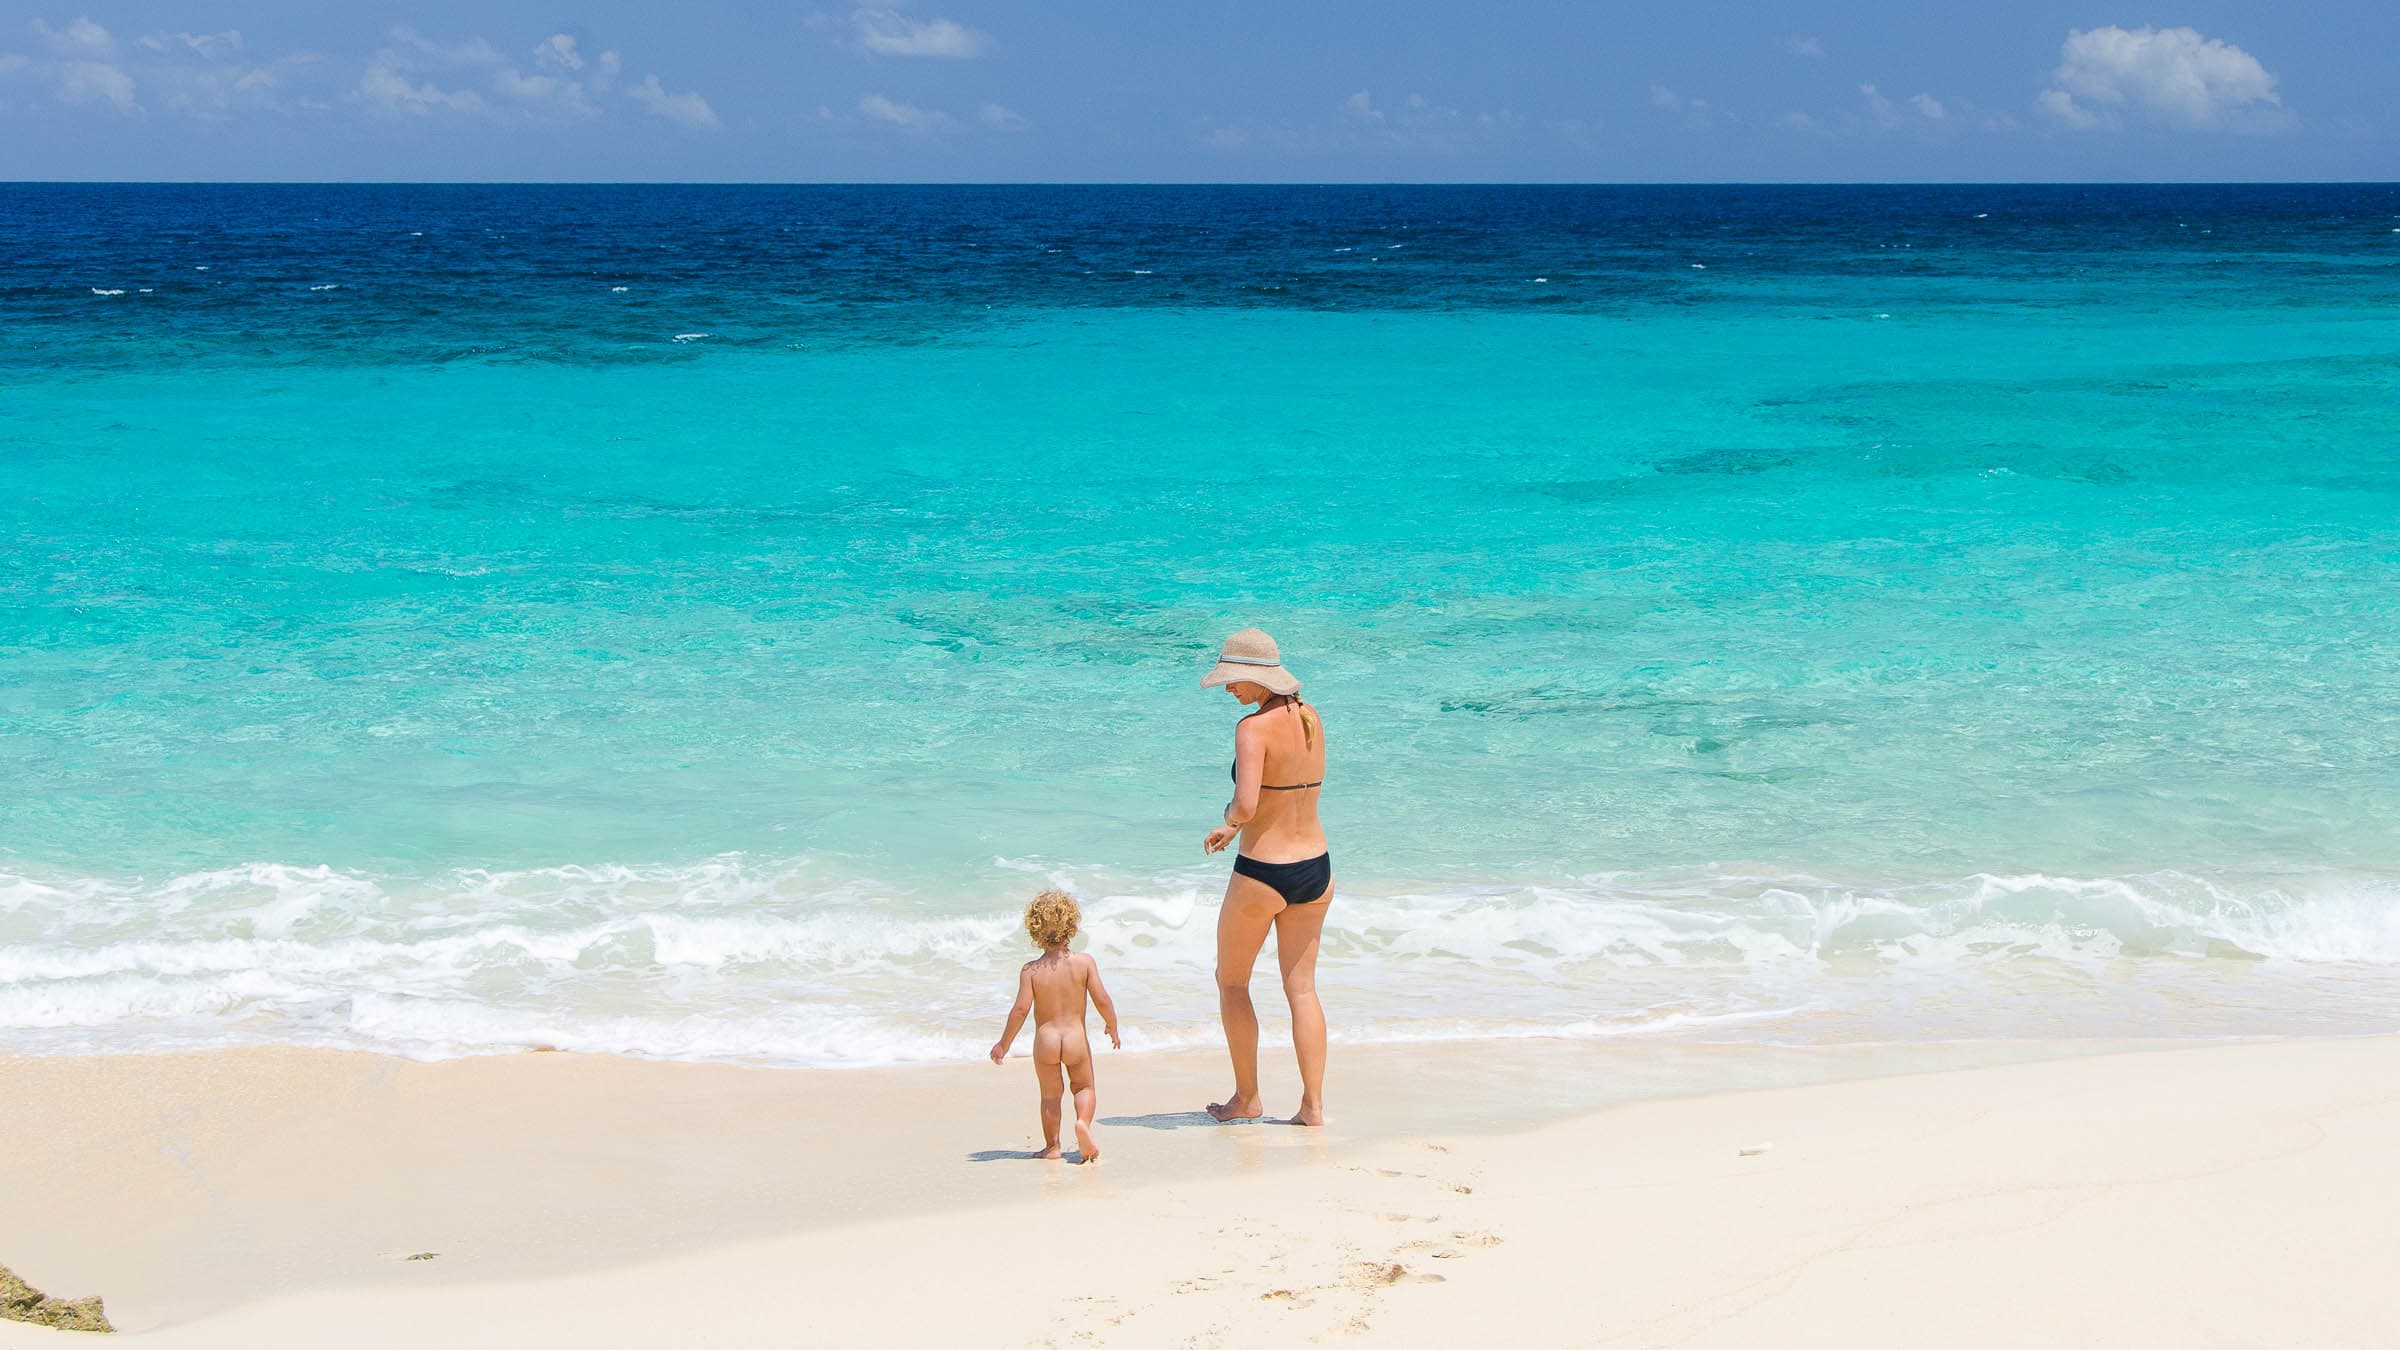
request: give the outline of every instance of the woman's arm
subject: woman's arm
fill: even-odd
[[[1265,732],[1253,716],[1237,724],[1234,795],[1225,808],[1222,828],[1211,831],[1204,843],[1204,852],[1211,853],[1220,851],[1238,837],[1240,830],[1257,813],[1265,752]]]

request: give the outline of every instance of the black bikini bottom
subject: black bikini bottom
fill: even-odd
[[[1278,892],[1287,904],[1306,904],[1322,900],[1331,889],[1332,873],[1329,852],[1308,860],[1286,863],[1264,862],[1237,853],[1233,865],[1233,872],[1261,882]]]

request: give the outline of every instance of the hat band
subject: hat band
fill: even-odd
[[[1280,667],[1280,659],[1242,656],[1221,653],[1218,659],[1220,663],[1267,667]]]

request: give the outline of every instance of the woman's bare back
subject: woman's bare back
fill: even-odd
[[[1317,813],[1327,758],[1325,728],[1317,710],[1291,698],[1243,718],[1242,731],[1263,741],[1264,759],[1255,813],[1242,829],[1240,853],[1263,862],[1300,861],[1326,853],[1328,845]]]

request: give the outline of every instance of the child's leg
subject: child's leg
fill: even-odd
[[[1079,1058],[1068,1062],[1065,1066],[1069,1085],[1074,1093],[1075,1109],[1075,1130],[1078,1141],[1081,1163],[1096,1162],[1100,1153],[1094,1137],[1093,1123],[1096,1107],[1096,1084],[1092,1061],[1087,1044]]]
[[[1040,1158],[1058,1158],[1062,1156],[1060,1142],[1063,1088],[1062,1069],[1056,1044],[1043,1045],[1041,1038],[1037,1037],[1034,1059],[1040,1094],[1040,1109],[1045,1145]]]

